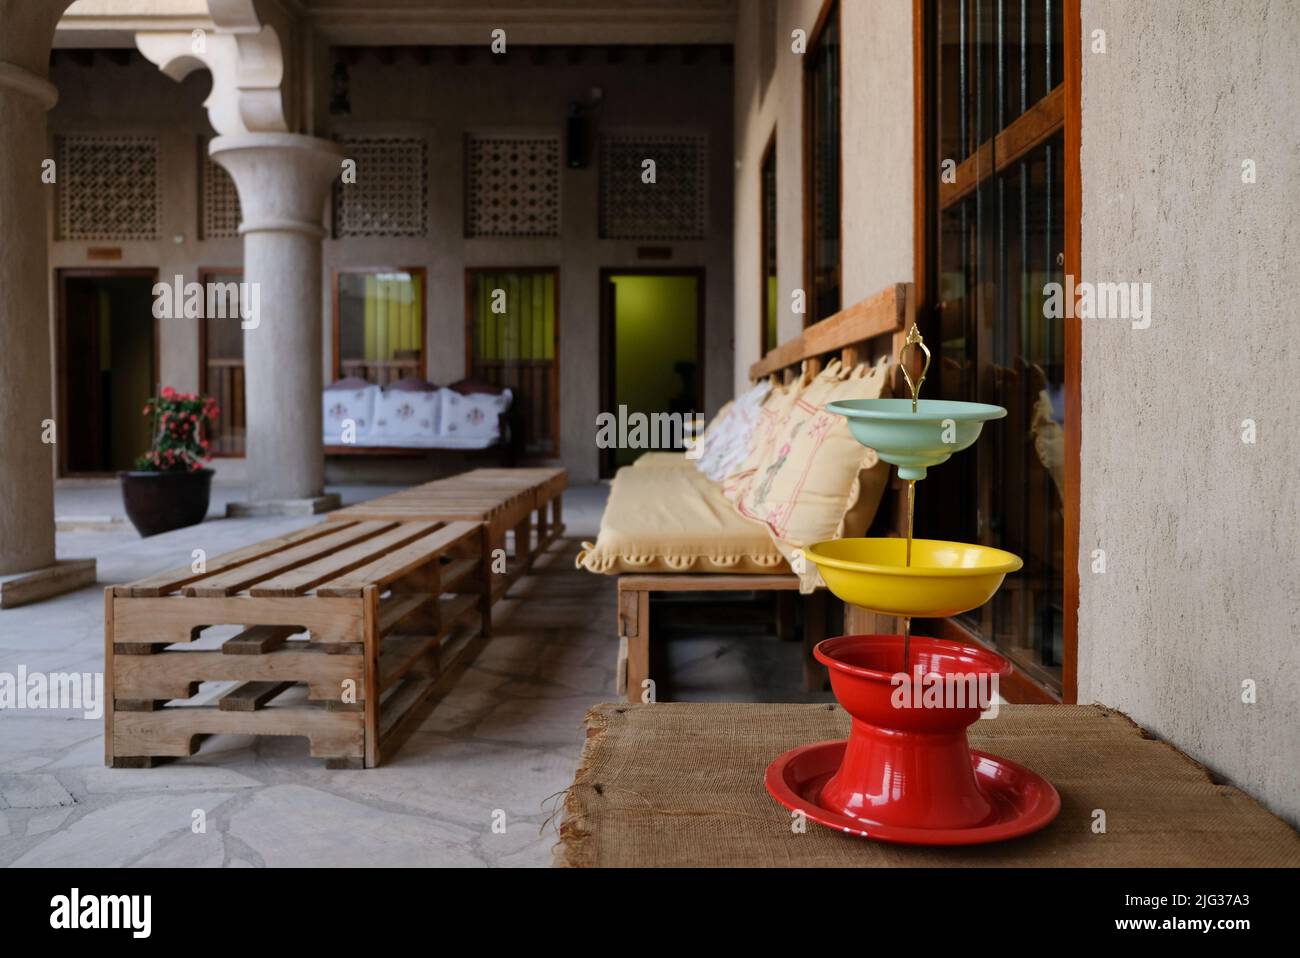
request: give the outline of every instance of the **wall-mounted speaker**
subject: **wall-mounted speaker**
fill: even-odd
[[[567,120],[566,127],[566,163],[569,168],[580,169],[587,167],[591,135],[591,120],[586,116],[571,113]]]

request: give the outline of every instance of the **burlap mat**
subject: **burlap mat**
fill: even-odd
[[[555,864],[566,866],[1300,866],[1300,835],[1237,789],[1213,783],[1205,770],[1171,746],[1148,737],[1124,715],[1095,706],[1004,705],[997,719],[977,721],[968,733],[972,746],[1019,762],[1050,779],[1061,795],[1062,809],[1054,823],[1035,835],[991,845],[941,849],[893,845],[846,836],[808,821],[806,833],[793,833],[791,814],[768,796],[763,784],[764,768],[780,753],[801,744],[847,736],[848,718],[837,706],[665,703],[649,705],[605,704],[588,712],[589,737],[576,778],[565,800]],[[1105,811],[1105,834],[1094,833],[1094,809]]]

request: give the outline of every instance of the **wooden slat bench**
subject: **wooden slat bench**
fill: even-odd
[[[344,521],[319,524],[209,560],[199,571],[185,567],[105,590],[106,763],[114,767],[149,767],[161,758],[190,756],[203,736],[222,733],[306,736],[313,756],[325,758],[329,767],[373,767],[390,755],[479,651],[490,634],[492,578],[486,526],[471,521]],[[214,705],[189,705],[202,682],[235,682]],[[217,647],[192,649],[212,626],[242,626],[243,630]]]
[[[509,469],[481,468],[406,489],[333,512],[326,517],[330,521],[473,521],[485,525],[489,552],[506,549],[508,532],[513,534],[514,552],[506,565],[506,573],[493,577],[493,599],[500,597],[518,577],[526,573],[535,558],[564,533],[561,498],[567,486],[567,471],[561,468],[540,467]]]
[[[881,356],[897,356],[915,316],[915,290],[912,283],[897,283],[805,329],[801,335],[774,348],[748,370],[752,383],[767,377],[790,383],[805,369],[815,375],[827,360],[838,358],[847,366],[874,362]],[[628,573],[618,575],[618,613],[619,655],[616,690],[630,702],[642,701],[644,680],[650,678],[650,595],[654,592],[736,591],[775,592],[778,597],[778,631],[788,630],[794,596],[798,594],[799,578],[790,571],[739,575],[688,572]],[[820,588],[814,594],[799,597],[803,610],[803,688],[821,688],[826,670],[813,660],[811,649],[825,634],[827,592]],[[904,488],[895,475],[878,511],[871,535],[904,534]],[[845,632],[894,632],[893,619],[845,606]],[[899,380],[896,366],[892,375]]]

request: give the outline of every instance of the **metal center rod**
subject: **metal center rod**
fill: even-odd
[[[914,517],[915,493],[915,480],[909,480],[908,486],[906,557],[905,563],[909,568],[911,564]],[[904,617],[903,630],[904,637],[903,656],[903,672],[907,672],[909,663],[910,647],[911,617]]]

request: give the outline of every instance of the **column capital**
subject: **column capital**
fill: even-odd
[[[341,170],[344,150],[334,141],[293,133],[243,133],[215,137],[208,148],[213,159],[231,174],[239,194],[243,218],[239,233],[278,231],[300,232],[319,237],[325,236],[322,213],[327,188]]]
[[[58,91],[54,84],[24,68],[11,63],[0,62],[0,91],[12,91],[35,100],[47,111],[54,106],[58,98]]]
[[[49,58],[56,24],[72,0],[0,0],[0,72],[0,91],[11,91],[35,100],[45,110],[52,108],[58,99],[57,88],[47,80]]]

